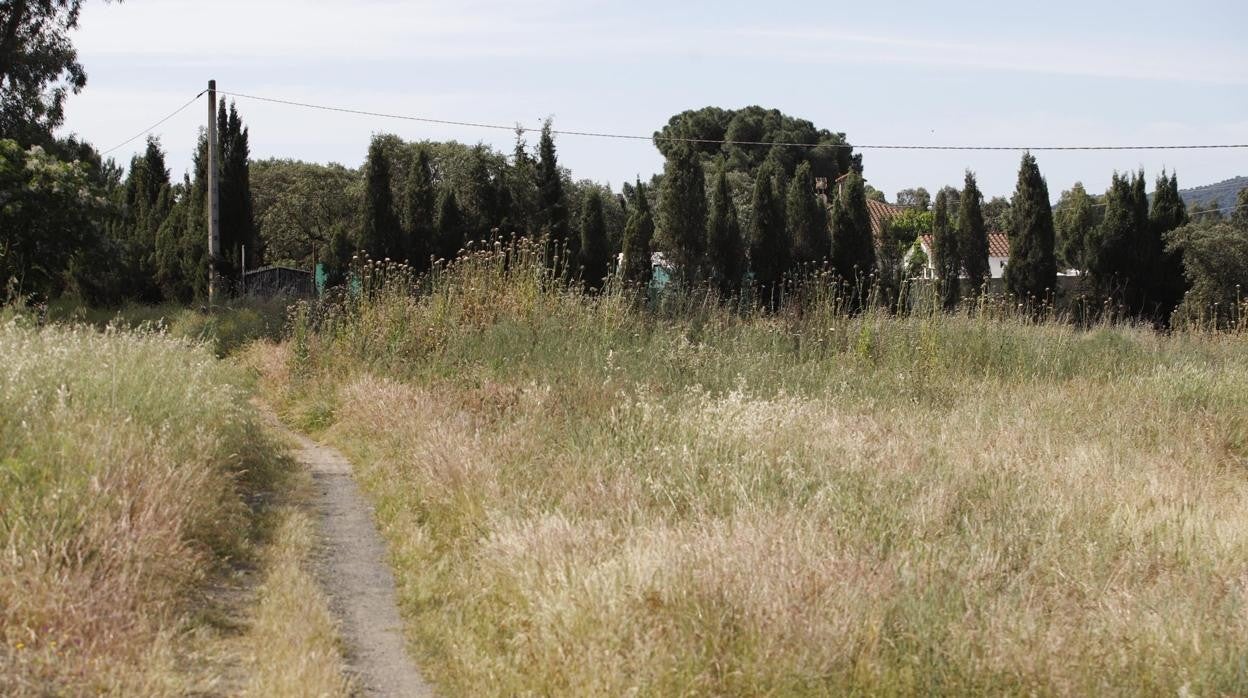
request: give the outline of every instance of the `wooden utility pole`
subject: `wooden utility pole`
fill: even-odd
[[[220,280],[218,274],[218,264],[220,257],[220,232],[218,171],[217,156],[218,150],[216,84],[215,79],[208,82],[208,123],[207,127],[208,141],[207,155],[208,235],[208,290],[209,304],[216,302],[219,291]]]

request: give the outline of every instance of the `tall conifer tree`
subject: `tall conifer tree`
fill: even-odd
[[[765,162],[756,173],[752,194],[752,216],[748,232],[750,267],[762,301],[772,308],[778,300],[779,284],[789,266],[790,246],[784,224],[782,209],[776,189],[774,165]]]
[[[589,187],[585,193],[581,209],[580,232],[580,264],[584,282],[591,289],[596,290],[601,289],[609,272],[610,253],[603,211],[603,204],[600,192],[596,187]]]
[[[801,162],[789,183],[786,199],[786,220],[792,245],[791,257],[794,264],[817,264],[827,259],[831,252],[831,242],[825,210],[815,193],[813,176],[810,162]]]
[[[465,243],[464,217],[458,203],[454,190],[448,186],[443,193],[439,201],[436,233],[434,249],[437,256],[443,260],[450,261],[455,259]]]
[[[949,213],[948,192],[944,188],[937,193],[934,207],[933,230],[933,264],[936,274],[942,306],[947,310],[955,309],[960,299],[960,273],[962,267],[958,243],[958,235],[949,222]]]
[[[404,188],[400,209],[400,222],[404,238],[402,246],[404,255],[418,271],[423,271],[428,265],[428,258],[433,249],[433,238],[436,231],[437,197],[432,175],[428,152],[422,146],[412,159]]]
[[[965,174],[964,187],[961,193],[959,212],[957,221],[958,235],[957,245],[962,268],[966,273],[970,294],[976,297],[981,293],[991,274],[989,263],[989,243],[982,211],[982,194],[978,188],[974,173],[968,170]]]
[[[833,269],[841,279],[859,294],[866,292],[865,285],[875,266],[875,247],[866,200],[863,179],[857,172],[851,172],[842,183],[833,211],[831,230],[831,262]]]
[[[1141,243],[1136,226],[1131,180],[1115,171],[1103,200],[1105,207],[1104,217],[1096,231],[1090,255],[1090,273],[1099,293],[1123,302],[1127,302],[1137,280],[1135,261],[1138,255],[1137,248]]]
[[[362,248],[371,258],[380,260],[387,257],[398,258],[402,255],[400,231],[401,227],[394,210],[391,180],[392,168],[386,151],[379,138],[374,138],[370,146],[365,168],[365,185],[360,242]]]
[[[666,252],[686,285],[701,279],[705,253],[705,234],[707,222],[705,179],[699,155],[692,147],[679,147],[670,151],[665,166],[659,204],[659,221]]]
[[[250,181],[249,129],[245,128],[233,102],[227,111],[224,101],[219,105],[218,128],[220,156],[219,187],[219,214],[222,256],[218,268],[223,278],[236,284],[241,282],[243,250],[245,246],[248,268],[258,266],[262,252],[255,222]]]
[[[1149,275],[1149,292],[1152,312],[1158,322],[1165,323],[1181,301],[1188,287],[1185,275],[1181,249],[1166,247],[1166,237],[1169,232],[1187,224],[1188,218],[1185,204],[1180,195],[1176,174],[1166,175],[1164,170],[1156,181],[1156,188],[1149,217],[1151,244],[1157,246],[1154,268]]]
[[[651,279],[652,271],[652,242],[655,226],[648,201],[646,186],[638,181],[636,188],[635,204],[625,227],[623,246],[623,266],[621,274],[625,282],[647,287]]]
[[[1056,281],[1055,237],[1051,205],[1046,182],[1040,173],[1034,157],[1028,152],[1023,155],[1015,191],[1011,202],[1010,229],[1010,259],[1005,272],[1006,289],[1016,297],[1043,299],[1053,291]]]
[[[1097,236],[1096,232],[1103,214],[1103,207],[1099,207],[1080,182],[1076,182],[1069,191],[1064,193],[1054,214],[1056,242],[1062,263],[1066,266],[1084,272],[1089,270],[1093,254],[1091,249],[1096,243]]]
[[[736,209],[728,185],[726,160],[721,159],[713,188],[707,227],[707,257],[710,276],[723,296],[729,296],[738,290],[744,273],[745,257],[743,240]]]
[[[539,154],[536,170],[538,192],[537,205],[538,230],[539,234],[547,235],[554,245],[575,244],[569,238],[568,208],[564,193],[562,176],[558,165],[555,145],[551,131],[551,123],[548,119],[543,125],[539,146]]]

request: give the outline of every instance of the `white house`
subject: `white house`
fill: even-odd
[[[1009,258],[1009,242],[1007,234],[1002,232],[991,232],[987,234],[989,246],[989,267],[991,279],[1003,279],[1004,270]],[[935,278],[935,271],[933,263],[933,235],[920,235],[919,241],[921,248],[928,260],[924,270],[923,278]]]

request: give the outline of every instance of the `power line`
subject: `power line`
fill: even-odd
[[[1238,144],[1140,145],[1117,146],[1111,145],[1059,146],[975,146],[868,144],[811,143],[776,141],[741,141],[663,136],[658,135],[648,136],[604,132],[552,129],[550,133],[558,135],[628,140],[674,142],[712,145],[769,146],[812,148],[816,147],[869,150],[984,151],[1113,151],[1172,150],[1248,149],[1248,143]],[[433,124],[510,131],[524,133],[537,132],[541,129],[518,125],[506,125],[415,116],[317,104],[285,99],[252,95],[219,90],[220,95],[324,111]]]
[[[101,153],[101,157],[113,152],[121,148],[135,140],[149,133],[175,116],[183,111],[194,103],[204,94],[206,90],[201,92],[174,111],[142,131],[123,142]]]

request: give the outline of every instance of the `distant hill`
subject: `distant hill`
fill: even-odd
[[[1180,194],[1187,205],[1204,204],[1210,201],[1216,201],[1219,208],[1234,206],[1238,192],[1242,189],[1248,188],[1248,176],[1240,176],[1216,183],[1188,189],[1181,190]]]

